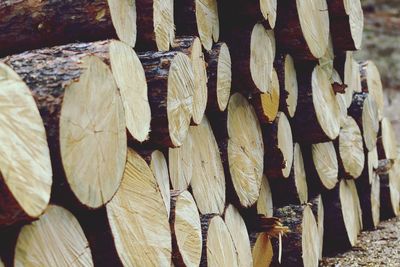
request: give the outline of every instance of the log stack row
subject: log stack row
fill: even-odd
[[[18,1],[0,2],[0,114],[0,246],[1,266],[227,266],[317,266],[321,257],[344,251],[355,245],[359,231],[375,228],[380,221],[400,214],[400,161],[395,134],[389,120],[384,117],[383,93],[378,69],[372,61],[356,62],[352,53],[361,47],[363,16],[360,1],[332,0],[250,0],[170,0]]]

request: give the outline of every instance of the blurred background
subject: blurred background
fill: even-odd
[[[361,50],[356,53],[356,60],[363,60],[370,59],[374,61],[380,70],[385,96],[385,115],[391,119],[393,124],[396,129],[398,141],[400,141],[400,0],[361,0],[364,11],[364,36]]]

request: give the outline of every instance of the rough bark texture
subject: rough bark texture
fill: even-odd
[[[278,146],[278,129],[279,117],[277,117],[273,123],[269,125],[266,125],[262,127],[264,143],[265,147],[264,164],[264,172],[268,178],[273,179],[284,179],[283,170],[287,164],[282,151]]]
[[[156,38],[154,26],[154,1],[146,0],[138,0],[136,2],[137,24],[138,25],[137,30],[137,42],[134,48],[138,51],[157,51],[158,49],[156,41]]]
[[[177,35],[199,36],[196,17],[196,11],[195,0],[175,0],[174,3],[174,17],[176,28]]]
[[[389,174],[383,174],[385,175],[380,175],[380,216],[381,220],[388,220],[388,219],[396,217],[392,203],[391,196],[391,190],[395,190],[390,187],[390,183]]]
[[[107,0],[88,0],[74,1],[56,0],[32,1],[8,0],[0,2],[0,56],[4,56],[8,54],[20,52],[31,49],[39,48],[47,46],[63,44],[78,41],[92,41],[117,37],[112,23]]]

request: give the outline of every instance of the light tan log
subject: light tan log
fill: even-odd
[[[203,246],[200,267],[226,266],[230,266],[235,267],[239,266],[238,261],[238,256],[235,247],[234,243],[230,234],[228,228],[223,220],[220,216],[214,214],[210,214],[206,215],[201,215],[201,222],[203,242]]]
[[[340,111],[340,116],[339,114],[340,120],[340,126],[344,125],[348,116],[348,111],[346,98],[346,94],[338,93],[336,93],[336,99],[338,103]],[[338,73],[335,69],[333,69],[332,74],[332,78],[331,83],[334,85],[342,87],[345,86],[341,78]],[[348,88],[344,89],[347,90],[347,89]]]
[[[271,237],[266,233],[259,233],[257,235],[255,243],[252,249],[253,265],[255,267],[261,267],[270,266],[272,259],[274,255],[273,249],[271,241]]]
[[[141,87],[140,80],[133,79],[142,75],[140,65],[133,65],[132,69],[138,73],[126,76],[113,67],[133,62],[128,60],[125,51],[130,51],[133,60],[136,56],[132,49],[120,43],[107,42],[83,43],[37,50],[5,58],[4,62],[14,69],[31,90],[40,111],[46,130],[52,161],[55,183],[54,200],[69,206],[77,204],[92,208],[99,208],[109,201],[115,193],[119,186],[125,165],[127,136],[126,137],[124,109],[114,76],[123,84],[133,83],[135,87],[139,85],[138,95],[146,94],[146,87]],[[122,88],[121,91],[125,90],[130,91],[123,98],[128,101],[126,105],[148,106],[146,99],[135,97],[130,92],[131,87]],[[142,111],[144,123],[134,121],[134,125],[140,129],[147,128],[144,132],[146,136],[148,130],[145,119],[148,115],[144,107]],[[109,60],[116,76],[112,74],[110,67],[101,60]],[[121,51],[120,45],[124,47]],[[128,115],[129,111],[125,110]]]
[[[328,10],[326,0],[319,0],[315,1],[309,0],[305,1],[299,0],[294,1],[290,0],[278,1],[277,10],[277,23],[275,29],[277,41],[285,51],[290,53],[294,58],[299,59],[314,60],[323,56],[328,45],[329,35],[329,21]]]
[[[400,180],[399,176],[400,170],[400,164],[399,159],[395,159],[392,167],[389,171],[387,178],[380,177],[381,181],[380,202],[380,217],[384,220],[390,217],[397,217],[400,213]]]
[[[362,91],[370,94],[375,101],[378,109],[379,120],[382,120],[383,116],[384,101],[383,92],[383,88],[379,71],[376,65],[373,61],[366,61],[358,63],[360,67],[361,79]]]
[[[397,151],[397,145],[396,134],[389,118],[385,117],[384,117],[380,123],[380,129],[378,133],[377,146],[378,154],[378,158],[381,159],[388,159],[393,160],[397,159],[398,156]]]
[[[176,31],[177,35],[199,36],[205,50],[211,50],[213,42],[218,42],[219,36],[219,22],[217,0],[210,0],[206,1],[196,0],[178,0],[174,2],[174,16],[176,27]]]
[[[228,46],[227,47],[226,43],[222,42],[215,44],[211,50],[205,53],[205,57],[207,64],[207,76],[208,80],[207,82],[208,92],[207,109],[211,111],[224,111],[226,108],[229,100],[231,89],[232,74],[231,65],[231,58]]]
[[[193,147],[192,132],[189,127],[188,133],[181,146],[177,148],[168,148],[168,164],[172,189],[177,190],[184,190],[188,189],[192,179],[193,175],[194,164],[192,159]]]
[[[2,126],[0,132],[0,149],[1,153],[0,162],[0,210],[2,211],[0,217],[0,226],[9,225],[21,220],[30,220],[36,218],[43,213],[49,202],[52,183],[52,171],[48,146],[46,136],[45,129],[37,107],[28,87],[13,70],[4,64],[0,62],[0,122]]]
[[[335,0],[331,1],[327,1],[328,5],[330,22],[330,29],[334,46],[338,50],[357,50],[361,47],[364,23],[363,11],[360,0]]]
[[[50,205],[42,216],[36,221],[31,224],[24,226],[19,233],[15,249],[14,264],[16,266],[94,266],[90,249],[86,238],[78,221],[73,214],[60,206]]]
[[[149,52],[138,54],[139,58],[144,68],[149,92],[148,93],[152,116],[150,140],[154,143],[166,147],[177,147],[181,146],[187,134],[190,123],[193,113],[193,96],[195,88],[192,63],[189,57],[181,52],[173,51],[167,52]]]
[[[267,217],[272,217],[273,215],[273,202],[271,190],[267,177],[263,175],[261,183],[261,187],[259,197],[257,201],[256,206],[257,214],[259,214],[263,215]]]
[[[202,246],[202,236],[200,219],[196,204],[191,194],[187,191],[171,191],[171,213],[170,222],[172,238],[172,259],[175,266],[199,266],[201,258]]]
[[[179,37],[175,39],[172,45],[172,48],[177,51],[181,51],[189,57],[192,63],[193,69],[194,81],[193,104],[193,109],[192,122],[197,125],[201,123],[207,104],[208,95],[207,86],[207,78],[206,65],[204,57],[202,50],[200,39],[197,37],[189,36],[187,37]]]
[[[238,261],[238,266],[243,267],[249,267],[253,266],[253,262],[250,243],[249,235],[246,226],[245,222],[239,212],[234,206],[230,204],[227,207],[224,214],[224,220],[227,227],[231,236],[237,253]]]

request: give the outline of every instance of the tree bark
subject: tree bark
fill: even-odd
[[[390,183],[390,173],[388,174],[380,175],[380,219],[383,220],[389,220],[387,219],[393,218],[397,216],[395,209],[397,207],[394,207],[392,203],[391,191],[396,189],[391,186]]]

